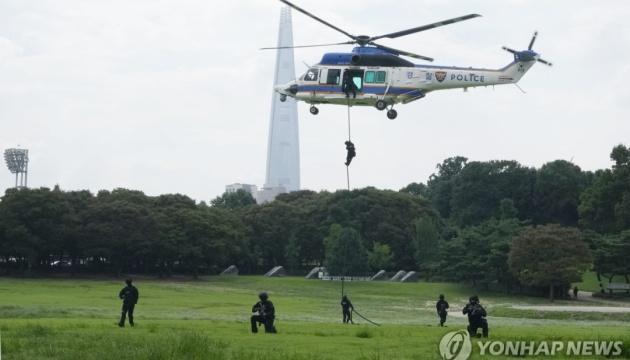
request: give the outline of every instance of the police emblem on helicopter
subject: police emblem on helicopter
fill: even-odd
[[[442,81],[446,78],[447,72],[443,71],[436,71],[435,74],[436,79],[440,82],[444,82]]]

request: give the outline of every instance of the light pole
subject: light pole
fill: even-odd
[[[28,162],[29,161],[28,154],[28,149],[10,148],[12,149],[5,149],[4,156],[6,164],[11,173],[14,173],[16,177],[15,186],[17,188],[27,188]]]

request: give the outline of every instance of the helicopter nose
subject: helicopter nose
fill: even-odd
[[[290,82],[282,85],[278,85],[274,87],[275,91],[283,95],[295,96],[294,95],[298,93],[298,88],[297,84],[293,81]]]
[[[285,91],[286,87],[285,85],[276,85],[274,88],[275,91],[282,95],[287,95],[287,92]]]

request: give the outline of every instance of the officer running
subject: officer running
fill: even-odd
[[[345,142],[347,153],[347,158],[345,164],[347,166],[349,166],[352,160],[356,155],[355,147],[353,143],[349,140]]]
[[[341,302],[343,317],[343,323],[349,323],[353,324],[352,317],[353,306],[351,302],[345,294],[342,298]]]
[[[276,333],[276,330],[274,326],[275,313],[275,309],[273,303],[268,300],[268,294],[265,292],[260,292],[259,297],[260,301],[255,304],[252,308],[252,313],[256,313],[251,316],[251,329],[252,333],[258,333],[257,324],[263,324],[265,328],[265,333]]]
[[[445,300],[444,294],[440,294],[439,296],[439,300],[437,301],[436,306],[437,313],[440,319],[440,326],[443,327],[446,321],[449,307],[449,303]]]
[[[477,334],[477,330],[481,327],[484,338],[488,337],[489,330],[488,325],[486,318],[487,314],[485,309],[481,305],[479,302],[479,297],[475,295],[469,298],[469,303],[465,306],[463,310],[463,314],[468,315],[468,319],[469,323],[468,330],[471,337],[478,337],[482,336]]]
[[[121,317],[118,325],[121,327],[124,327],[126,315],[128,319],[130,326],[134,327],[133,313],[139,297],[139,293],[137,288],[132,285],[132,279],[125,279],[126,286],[119,292],[119,298],[123,300],[122,311]]]

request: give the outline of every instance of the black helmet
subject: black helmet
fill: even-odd
[[[443,300],[444,299],[444,295],[442,294],[440,294],[439,297],[440,300]]]
[[[479,297],[477,295],[473,295],[471,298],[471,300],[478,302],[479,302]]]
[[[129,278],[125,280],[125,283],[129,286],[131,286],[132,282],[132,279]]]
[[[260,294],[259,292],[258,298],[259,296],[260,300],[264,301],[268,299],[268,294],[265,292],[261,292]]]

